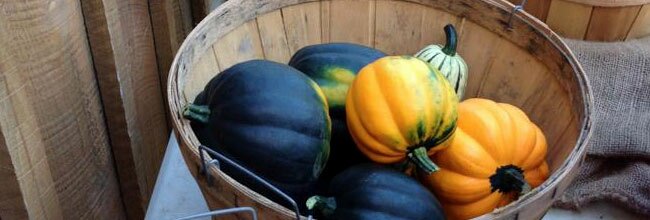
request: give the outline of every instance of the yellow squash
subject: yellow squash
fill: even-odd
[[[452,136],[456,127],[458,99],[454,91],[445,78],[436,68],[421,60],[411,56],[389,56],[379,59],[367,65],[361,69],[349,89],[346,98],[346,106],[347,122],[351,135],[359,149],[369,158],[378,163],[389,164],[403,161],[407,158],[426,172],[434,172],[438,169],[427,156],[443,148],[442,144]]]
[[[549,172],[546,161],[547,143],[543,133],[527,116],[524,112],[514,106],[485,99],[473,98],[460,103],[458,109],[459,119],[455,136],[449,147],[437,153],[431,158],[441,167],[439,171],[422,179],[424,184],[431,189],[440,200],[449,219],[468,219],[490,212],[497,207],[506,205],[514,200],[520,195],[539,185],[548,178]]]

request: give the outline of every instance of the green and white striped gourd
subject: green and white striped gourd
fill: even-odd
[[[429,63],[438,69],[447,79],[454,89],[460,101],[463,97],[468,77],[468,68],[463,58],[456,52],[457,40],[457,35],[454,27],[450,23],[444,27],[444,29],[446,36],[446,43],[444,47],[440,45],[429,45],[424,48],[414,55],[415,56]]]

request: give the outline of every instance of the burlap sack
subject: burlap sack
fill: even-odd
[[[606,201],[627,209],[632,212],[650,216],[650,37],[647,38],[625,42],[607,43],[588,42],[564,39],[582,64],[593,90],[594,106],[593,134],[590,140],[586,159],[580,173],[560,200],[555,203],[555,207],[577,209],[593,201]]]

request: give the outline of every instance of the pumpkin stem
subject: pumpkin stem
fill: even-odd
[[[210,114],[210,110],[208,106],[206,105],[202,105],[188,104],[183,110],[183,116],[188,119],[194,121],[204,123],[208,123]]]
[[[530,185],[526,181],[522,169],[514,165],[508,165],[497,168],[496,173],[490,176],[491,188],[492,186],[491,192],[498,191],[502,193],[516,192],[521,195],[528,193],[531,189]]]
[[[323,216],[328,216],[334,213],[334,211],[336,208],[336,201],[334,198],[330,197],[325,197],[316,195],[309,198],[306,202],[306,207],[310,210],[314,210],[319,214]]]
[[[418,147],[407,154],[408,158],[429,175],[430,174],[439,170],[439,168],[436,164],[432,162],[428,156],[426,147]]]
[[[453,56],[456,54],[457,42],[457,34],[455,29],[453,25],[451,24],[447,24],[444,28],[445,33],[446,37],[446,43],[442,50],[446,55]]]

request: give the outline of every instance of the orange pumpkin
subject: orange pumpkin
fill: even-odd
[[[545,160],[547,149],[547,144],[543,133],[527,116],[524,112],[512,105],[479,98],[473,98],[461,102],[458,107],[458,126],[450,146],[434,155],[432,159],[441,169],[437,172],[422,178],[423,184],[433,191],[440,200],[449,219],[468,219],[490,212],[497,207],[503,206],[513,201],[520,195],[539,185],[548,178],[549,173],[548,166]]]
[[[367,65],[361,69],[348,90],[346,102],[347,123],[352,137],[360,151],[372,160],[378,163],[386,164],[402,162],[407,158],[423,170],[427,172],[434,172],[438,169],[428,156],[443,148],[445,141],[452,138],[456,125],[458,99],[453,89],[444,76],[434,67],[422,60],[411,56],[386,56]]]

